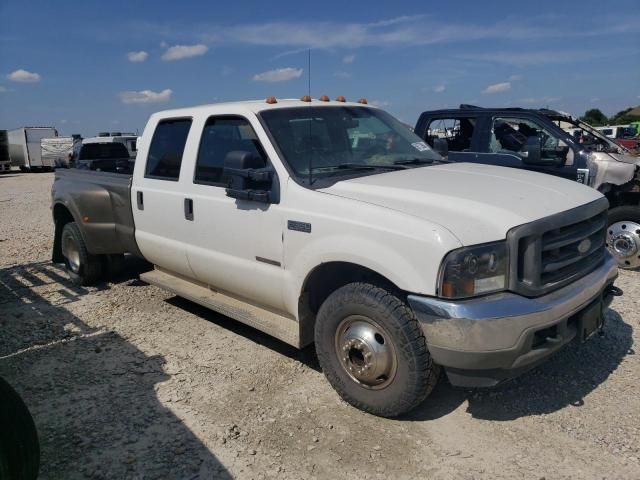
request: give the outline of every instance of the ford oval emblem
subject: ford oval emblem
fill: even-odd
[[[591,247],[592,243],[590,239],[586,238],[587,239],[584,239],[578,244],[577,249],[581,256],[582,255],[583,255],[589,251]]]

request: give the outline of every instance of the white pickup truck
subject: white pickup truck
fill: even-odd
[[[71,169],[57,171],[51,196],[56,232],[52,260],[65,263],[72,280],[86,284],[99,280],[108,262],[126,252],[141,256],[156,266],[140,278],[252,326],[300,348],[314,343],[324,374],[343,399],[361,409],[382,416],[395,416],[414,408],[432,391],[443,366],[452,384],[463,386],[492,386],[535,366],[574,338],[584,340],[602,327],[604,310],[620,290],[613,286],[618,267],[604,247],[607,200],[592,188],[547,175],[499,167],[462,163],[448,164],[424,142],[386,112],[365,104],[323,99],[280,100],[271,97],[265,101],[226,103],[153,113],[140,140],[133,175]]]

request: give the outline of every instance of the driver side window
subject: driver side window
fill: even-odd
[[[554,162],[561,158],[566,160],[569,150],[568,145],[554,134],[538,124],[530,120],[519,118],[495,117],[493,121],[489,146],[489,151],[493,153],[514,154],[521,158],[527,157],[527,152],[526,145],[529,138],[534,137],[540,142],[541,148],[541,158]]]

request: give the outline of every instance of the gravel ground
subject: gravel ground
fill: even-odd
[[[640,478],[640,360],[633,347],[640,337],[639,273],[622,272],[617,284],[625,291],[608,312],[606,336],[566,348],[541,367],[496,390],[463,390],[442,382],[427,401],[409,416],[394,420],[373,417],[344,404],[323,378],[312,351],[300,352],[247,327],[137,280],[137,275],[148,266],[134,259],[128,260],[126,273],[95,288],[77,288],[68,282],[62,268],[49,262],[52,230],[48,199],[53,174],[6,174],[0,178],[0,375],[14,385],[30,408],[39,431],[42,452],[41,479],[107,478],[111,479],[274,478],[475,478]]]

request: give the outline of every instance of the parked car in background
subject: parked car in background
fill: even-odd
[[[422,113],[416,125],[415,132],[450,161],[488,164],[529,170],[565,178],[590,186],[604,194],[609,201],[607,245],[621,268],[634,269],[640,267],[640,158],[632,156],[628,150],[605,136],[599,131],[568,114],[547,109],[495,108],[483,108],[462,104],[459,109],[435,110]]]
[[[56,129],[52,127],[24,127],[8,131],[9,152],[12,165],[19,167],[21,171],[25,172],[34,171],[52,171],[56,165],[47,159],[43,159],[41,155],[41,139],[46,138],[57,137],[58,133]]]
[[[118,173],[131,173],[133,162],[130,158],[129,153],[125,145],[120,142],[109,141],[103,142],[99,136],[94,138],[84,139],[77,152],[77,157],[73,161],[73,166],[79,169],[93,170]]]
[[[616,125],[614,126],[610,126],[594,127],[600,132],[608,138],[609,138],[628,149],[633,150],[638,149],[638,145],[639,141],[638,137],[638,133],[634,125]]]
[[[130,158],[135,159],[137,152],[137,142],[138,136],[133,133],[111,132],[100,132],[97,137],[91,137],[87,139],[87,141],[104,143],[109,142],[122,143],[128,150]]]
[[[322,368],[329,382],[348,403],[377,415],[394,417],[417,406],[433,389],[443,366],[452,384],[462,386],[493,386],[535,366],[575,338],[585,340],[602,327],[604,309],[620,291],[613,286],[618,266],[604,247],[607,200],[593,189],[557,178],[492,166],[445,162],[433,149],[385,111],[363,104],[327,99],[278,100],[270,96],[266,101],[242,102],[169,110],[152,115],[143,133],[133,175],[58,169],[52,188],[52,207],[55,232],[52,261],[64,263],[71,280],[82,285],[98,281],[112,258],[128,253],[139,255],[156,266],[141,279],[231,317],[302,349],[313,342]]]
[[[11,169],[11,160],[9,154],[8,136],[6,130],[0,130],[0,173],[9,172]]]

